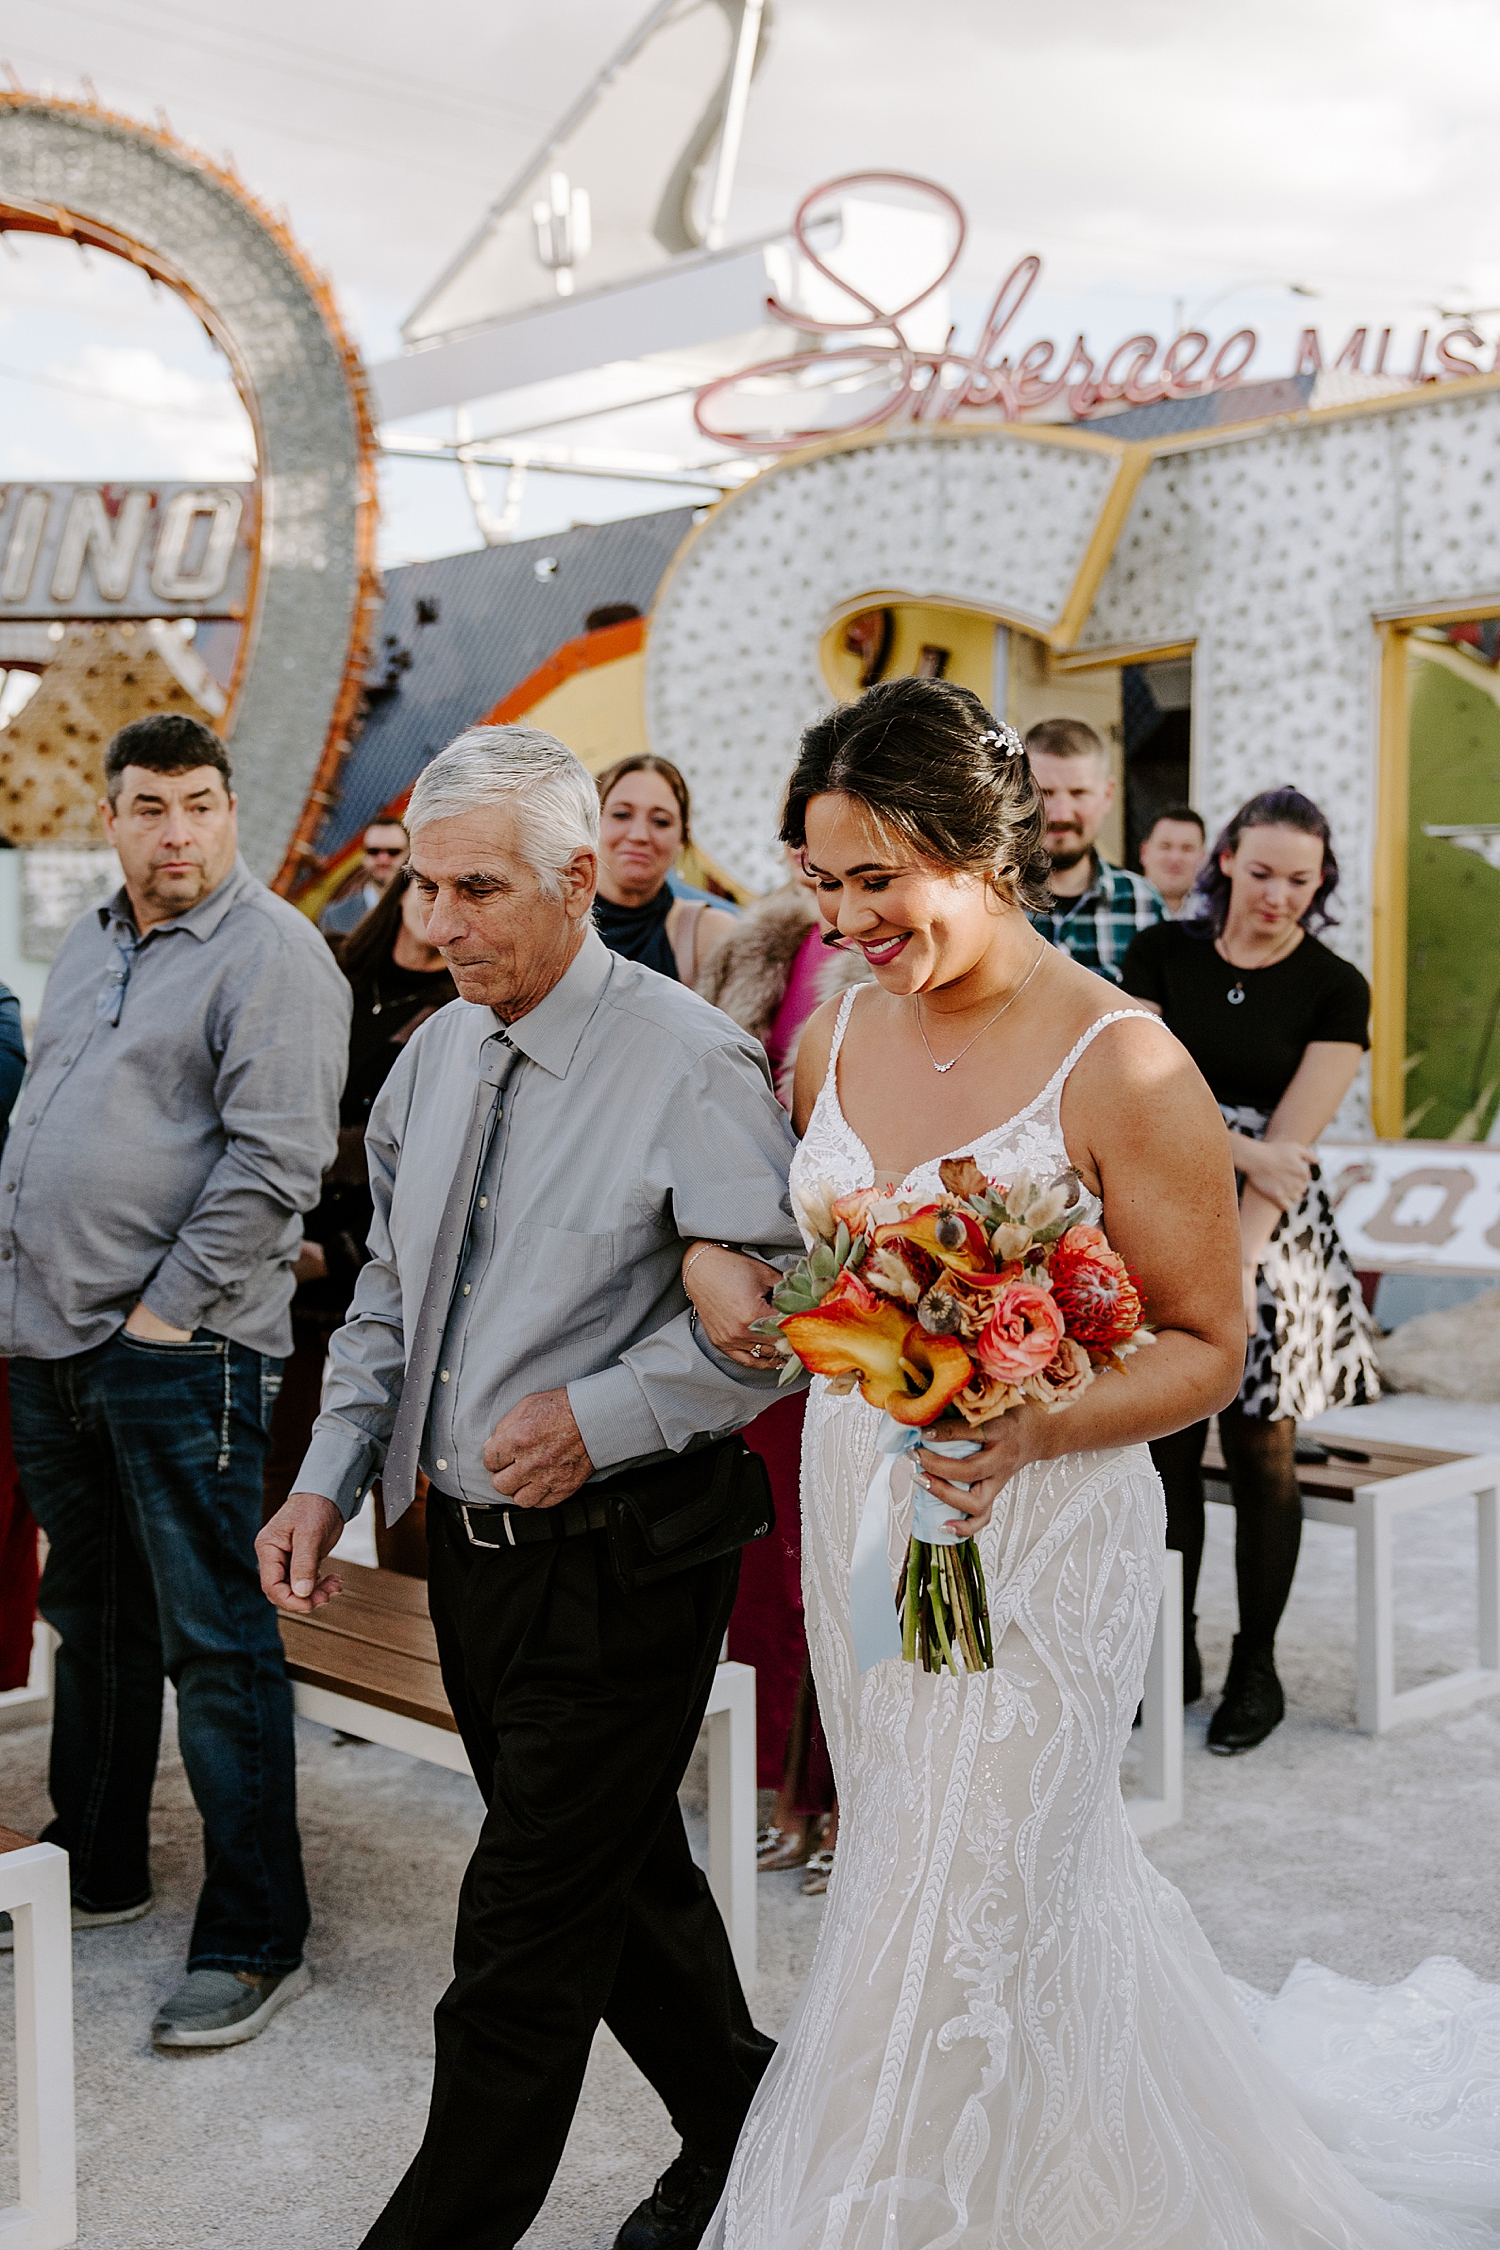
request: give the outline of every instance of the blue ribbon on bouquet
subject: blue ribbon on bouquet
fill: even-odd
[[[865,1495],[851,1563],[850,1592],[851,1625],[857,1666],[861,1676],[881,1659],[902,1657],[902,1636],[890,1572],[888,1532],[893,1472],[900,1456],[923,1447],[948,1459],[961,1460],[981,1450],[978,1440],[930,1441],[922,1428],[903,1424],[884,1414],[878,1441],[880,1458]],[[919,1486],[914,1491],[912,1537],[930,1546],[956,1546],[971,1534],[945,1528],[952,1506]]]

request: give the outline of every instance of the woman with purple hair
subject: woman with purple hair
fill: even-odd
[[[1312,934],[1328,925],[1338,869],[1328,822],[1312,801],[1289,785],[1262,793],[1240,808],[1212,847],[1181,920],[1159,924],[1134,938],[1121,965],[1124,989],[1160,1014],[1193,1056],[1221,1107],[1240,1181],[1240,1225],[1248,1351],[1240,1397],[1218,1420],[1236,1511],[1236,1571],[1239,1623],[1224,1693],[1208,1730],[1208,1748],[1226,1756],[1253,1748],[1280,1723],[1286,1705],[1274,1661],[1274,1637],[1289,1595],[1299,1551],[1302,1519],[1295,1459],[1297,1421],[1378,1396],[1373,1329],[1316,1169],[1315,1147],[1352,1083],[1368,1039],[1369,989],[1363,975]],[[1203,1694],[1194,1605],[1204,1537],[1202,1460],[1208,1425],[1203,1421],[1150,1446],[1168,1501],[1168,1545],[1183,1554],[1185,1700]]]

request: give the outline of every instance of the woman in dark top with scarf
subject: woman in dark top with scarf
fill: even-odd
[[[689,789],[679,769],[663,758],[641,753],[615,763],[598,776],[601,810],[599,884],[594,913],[596,926],[609,949],[693,987],[712,950],[735,928],[735,917],[703,900],[676,897],[668,881],[670,868],[691,839]]]
[[[1327,821],[1312,801],[1290,787],[1263,793],[1237,812],[1205,861],[1184,917],[1139,933],[1124,955],[1124,991],[1155,1009],[1192,1054],[1220,1105],[1241,1183],[1240,1218],[1248,1343],[1246,1373],[1238,1400],[1217,1419],[1235,1505],[1239,1626],[1224,1694],[1209,1728],[1208,1747],[1226,1756],[1258,1745],[1284,1717],[1284,1696],[1274,1667],[1273,1640],[1291,1589],[1300,1544],[1301,1508],[1295,1461],[1297,1421],[1379,1395],[1372,1326],[1317,1172],[1314,1147],[1348,1090],[1368,1041],[1369,987],[1360,973],[1310,933],[1333,920],[1326,910],[1339,876]],[[1193,1611],[1204,1537],[1202,1458],[1208,1425],[1201,1422],[1150,1447],[1168,1499],[1167,1544],[1183,1555],[1185,1700],[1203,1693]]]

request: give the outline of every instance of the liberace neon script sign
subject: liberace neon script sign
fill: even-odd
[[[821,319],[768,298],[770,316],[801,332],[852,341],[769,360],[714,380],[697,393],[694,416],[700,431],[716,443],[759,454],[793,450],[822,438],[872,428],[894,419],[945,423],[966,412],[990,410],[1014,421],[1062,399],[1076,420],[1110,408],[1185,399],[1234,387],[1244,375],[1259,344],[1254,328],[1239,328],[1215,348],[1206,331],[1189,329],[1162,348],[1154,334],[1132,334],[1097,362],[1080,332],[1064,353],[1051,339],[1040,338],[1015,353],[1005,344],[1043,268],[1035,253],[1021,258],[1001,282],[972,352],[956,350],[953,330],[938,351],[913,346],[902,325],[943,286],[956,267],[966,239],[966,218],[956,198],[935,183],[902,173],[844,175],[811,191],[796,211],[791,231],[797,250],[813,270],[860,310],[848,319]],[[892,186],[932,201],[949,220],[954,236],[947,262],[919,293],[894,309],[881,308],[828,266],[808,239],[817,209],[842,192]],[[1315,331],[1304,334],[1298,369],[1322,366]],[[1360,329],[1337,364],[1359,367],[1366,332]],[[1456,376],[1479,371],[1440,348],[1445,373]],[[1455,333],[1478,346],[1479,336],[1466,328]]]

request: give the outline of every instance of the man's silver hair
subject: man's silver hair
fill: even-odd
[[[415,781],[404,822],[413,839],[423,825],[495,805],[514,814],[520,849],[548,898],[561,896],[560,872],[578,849],[598,850],[600,811],[596,782],[575,754],[555,738],[534,727],[513,725],[471,727],[431,761]]]

